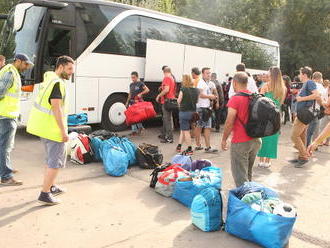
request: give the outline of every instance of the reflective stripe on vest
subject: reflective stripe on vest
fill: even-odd
[[[20,95],[21,81],[19,73],[14,65],[10,64],[8,64],[0,70],[0,77],[4,76],[8,72],[12,73],[13,77],[12,86],[8,89],[7,90],[4,95],[4,98],[1,99],[0,104],[0,116],[2,116],[10,118],[16,118],[19,116],[20,100]]]

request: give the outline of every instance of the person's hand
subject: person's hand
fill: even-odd
[[[69,137],[66,131],[64,132],[62,132],[62,142],[68,142],[69,141]]]
[[[218,98],[214,95],[209,95],[209,98],[212,100],[214,100]]]
[[[216,109],[218,110],[220,108],[220,104],[217,102],[215,106]]]
[[[227,151],[228,149],[228,144],[226,140],[222,140],[221,145],[222,150]]]
[[[321,95],[317,95],[316,99],[315,100],[319,102],[323,101],[322,100]]]
[[[311,155],[312,157],[313,152],[317,149],[318,145],[314,142],[308,146],[307,151],[310,157]]]

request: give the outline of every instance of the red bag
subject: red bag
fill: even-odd
[[[156,112],[155,111],[152,103],[150,102],[137,102],[129,107],[125,112],[126,120],[126,124],[129,125],[142,122],[143,121],[148,119],[153,118],[156,116]]]

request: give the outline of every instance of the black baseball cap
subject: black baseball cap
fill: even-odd
[[[27,63],[31,65],[31,66],[35,65],[33,63],[26,54],[21,53],[17,53],[19,54],[16,54],[14,60],[17,60],[18,59]]]

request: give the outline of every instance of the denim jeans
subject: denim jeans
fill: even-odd
[[[16,120],[12,119],[0,119],[0,175],[1,179],[10,179],[12,176],[12,168],[10,162],[10,153],[13,148],[14,144],[14,140],[16,132],[17,126]]]
[[[143,127],[142,123],[135,123],[137,124],[133,124],[131,127],[131,128],[133,132],[137,132],[139,129],[143,129]]]
[[[319,134],[319,128],[320,120],[317,118],[316,118],[308,125],[307,134],[307,142],[306,146],[308,147],[311,143]]]

